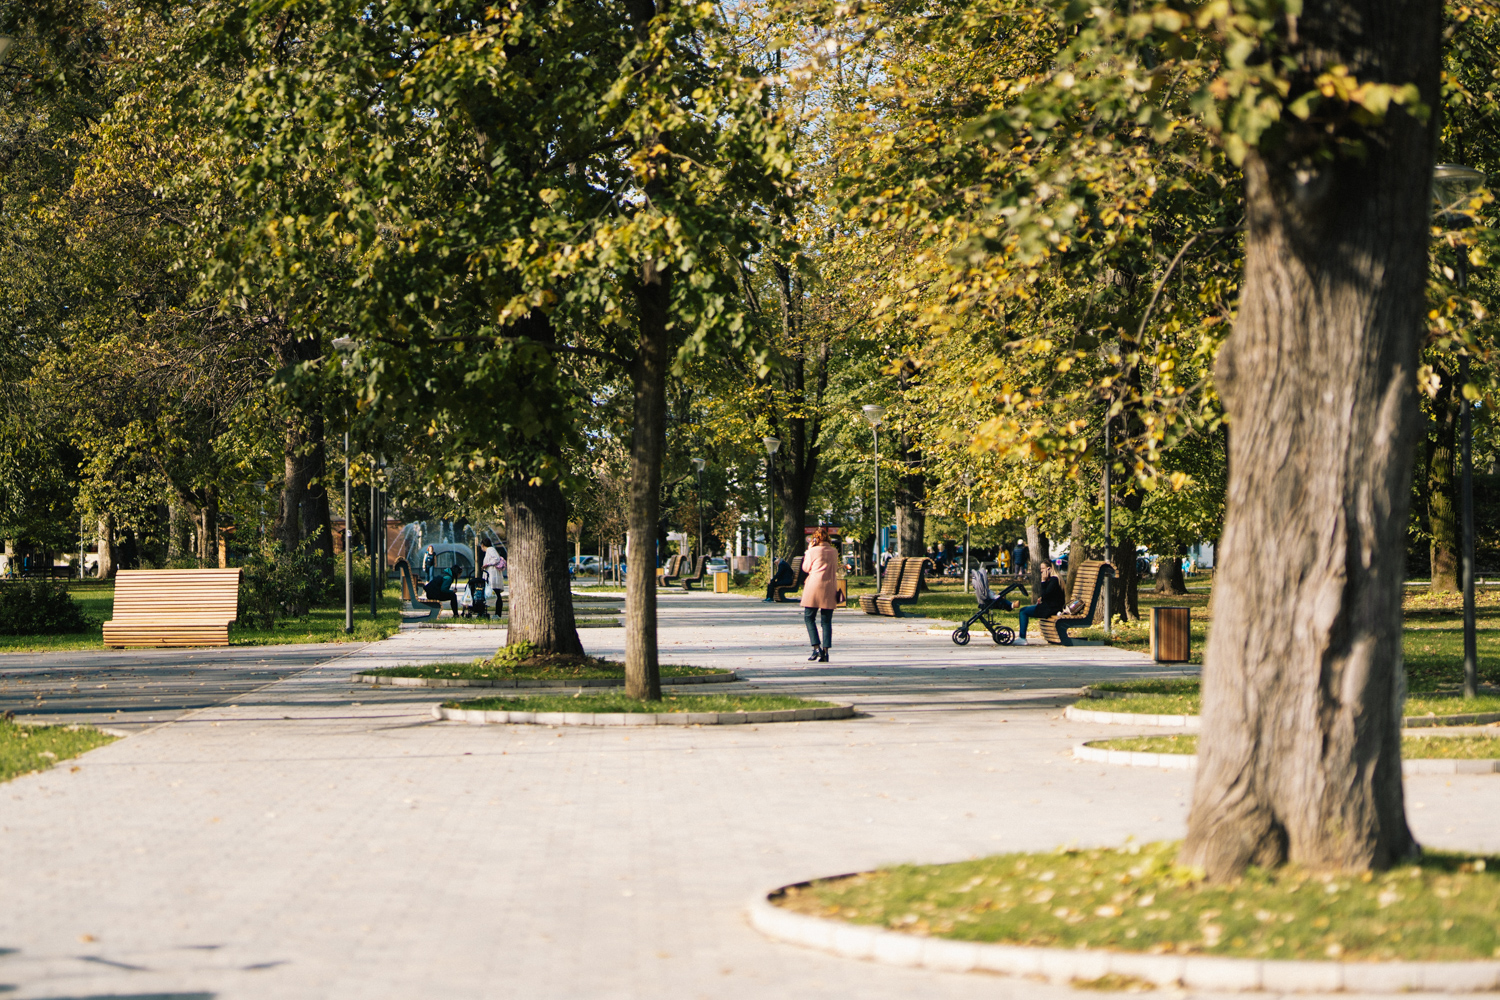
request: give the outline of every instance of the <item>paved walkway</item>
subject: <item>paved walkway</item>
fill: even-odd
[[[1075,764],[1068,755],[1075,740],[1121,731],[1060,720],[1069,691],[1092,679],[1158,674],[1145,658],[1103,647],[1001,649],[982,639],[961,650],[925,623],[838,614],[832,663],[807,664],[799,610],[728,597],[665,595],[661,604],[664,660],[740,668],[753,688],[853,700],[866,714],[848,722],[637,730],[482,727],[432,721],[430,692],[350,685],[350,671],[372,665],[468,658],[493,651],[496,633],[426,630],[404,634],[99,750],[78,763],[0,786],[0,980],[19,998],[729,998],[1066,997],[1075,992],[1024,980],[906,970],[843,960],[765,940],[745,924],[744,903],[753,892],[800,879],[909,860],[945,861],[1001,850],[1180,836],[1191,774]],[[1409,777],[1417,833],[1432,845],[1500,849],[1500,777]],[[620,653],[625,632],[602,628],[583,635],[591,653]]]

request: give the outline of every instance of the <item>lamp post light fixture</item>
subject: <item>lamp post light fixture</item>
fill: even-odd
[[[1477,696],[1477,652],[1475,610],[1474,568],[1475,564],[1472,477],[1472,404],[1461,392],[1468,383],[1470,356],[1466,347],[1460,353],[1459,398],[1461,407],[1461,569],[1464,610],[1464,697]],[[1461,229],[1474,225],[1475,221],[1469,211],[1472,200],[1485,183],[1486,175],[1475,169],[1454,164],[1439,164],[1434,167],[1433,180],[1434,215],[1450,228]],[[1461,252],[1456,273],[1458,286],[1461,292],[1466,287],[1467,255]]]
[[[768,457],[767,467],[768,485],[768,529],[767,538],[768,560],[771,565],[771,574],[773,579],[775,574],[774,559],[774,456],[779,449],[781,443],[780,439],[772,436],[765,436],[763,441]]]
[[[869,404],[862,407],[863,418],[871,425],[874,447],[874,522],[875,544],[873,548],[875,584],[876,593],[880,592],[882,573],[881,558],[882,552],[880,520],[879,489],[879,465],[878,432],[886,412],[886,407],[874,404]]]
[[[702,472],[706,465],[706,460],[700,457],[693,457],[691,461],[696,471],[697,483],[697,492],[696,501],[698,525],[698,547],[697,556],[700,561],[705,557],[704,540],[702,501]]]

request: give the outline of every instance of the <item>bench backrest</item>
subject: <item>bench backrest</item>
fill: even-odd
[[[803,556],[798,556],[790,559],[790,565],[794,582],[798,581],[801,577],[804,558]]]
[[[898,590],[895,595],[902,598],[913,598],[917,596],[924,572],[929,562],[926,557],[908,557],[905,561],[902,571]]]
[[[1080,564],[1068,599],[1086,599],[1086,608],[1080,613],[1089,621],[1093,621],[1102,581],[1115,575],[1112,564],[1098,560],[1089,560]]]
[[[116,574],[113,619],[155,620],[191,618],[209,622],[229,624],[237,617],[241,569],[172,570],[122,570]]]
[[[908,560],[904,557],[893,557],[888,560],[884,569],[878,594],[882,596],[895,596],[899,594],[902,578]]]

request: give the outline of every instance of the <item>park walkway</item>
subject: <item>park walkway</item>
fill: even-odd
[[[330,650],[337,659],[121,741],[56,770],[0,786],[0,980],[19,998],[591,998],[1076,997],[1073,991],[1023,980],[900,969],[843,960],[766,940],[746,925],[743,906],[753,892],[793,881],[907,860],[946,861],[997,851],[1180,836],[1191,775],[1075,764],[1068,753],[1077,740],[1120,731],[1060,720],[1069,692],[1090,680],[1162,673],[1142,656],[1101,647],[1000,649],[983,638],[960,650],[924,622],[839,613],[831,664],[808,664],[799,610],[724,596],[663,596],[661,646],[666,661],[738,668],[751,688],[854,701],[865,715],[834,723],[634,730],[467,726],[430,719],[431,691],[375,690],[347,681],[358,667],[473,657],[492,651],[498,632],[418,630],[352,651]],[[1417,833],[1434,846],[1500,849],[1500,775],[1408,778]],[[623,628],[586,631],[590,653],[620,654]]]

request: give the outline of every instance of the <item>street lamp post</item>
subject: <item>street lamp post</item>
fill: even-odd
[[[767,436],[762,439],[768,455],[767,471],[768,481],[768,531],[767,538],[768,560],[771,567],[770,571],[773,578],[775,573],[774,558],[774,456],[777,452],[781,443],[780,439],[772,436]]]
[[[345,617],[344,630],[346,634],[353,632],[353,585],[352,581],[353,565],[352,542],[352,489],[350,479],[350,434],[346,427],[343,444],[344,500],[345,526],[343,532],[345,587]],[[341,367],[347,369],[350,355],[355,347],[354,341],[349,337],[334,338],[333,345],[342,355]],[[347,408],[345,414],[347,422]]]
[[[870,404],[862,407],[863,417],[871,426],[874,445],[874,521],[875,543],[873,549],[876,592],[880,591],[882,574],[881,559],[881,547],[879,496],[879,471],[878,430],[882,423],[886,408],[880,405]]]
[[[974,475],[966,471],[963,475],[963,592],[968,595],[969,589],[969,537],[971,537],[971,526],[974,521]]]
[[[705,557],[704,541],[701,479],[703,470],[707,461],[700,457],[693,457],[691,461],[696,471],[697,491],[696,503],[698,519],[698,549],[697,554],[699,561]]]
[[[1104,504],[1105,562],[1113,566],[1112,525],[1112,483],[1110,427],[1111,422],[1107,412],[1104,423],[1104,468],[1103,472]],[[1106,636],[1112,635],[1112,579],[1107,578],[1104,583],[1104,631]],[[1070,564],[1077,558],[1076,554],[1070,554]],[[1118,579],[1118,567],[1116,567],[1113,579]]]
[[[1464,608],[1464,697],[1476,697],[1478,692],[1474,570],[1475,562],[1472,481],[1472,405],[1463,394],[1469,375],[1469,352],[1465,346],[1460,356],[1459,397],[1461,407],[1461,568]],[[1485,174],[1472,168],[1451,164],[1439,164],[1434,167],[1433,188],[1436,214],[1451,228],[1460,229],[1473,225],[1474,221],[1468,210],[1470,201],[1485,181]],[[1457,279],[1460,291],[1466,286],[1467,258],[1461,254],[1458,262]]]

